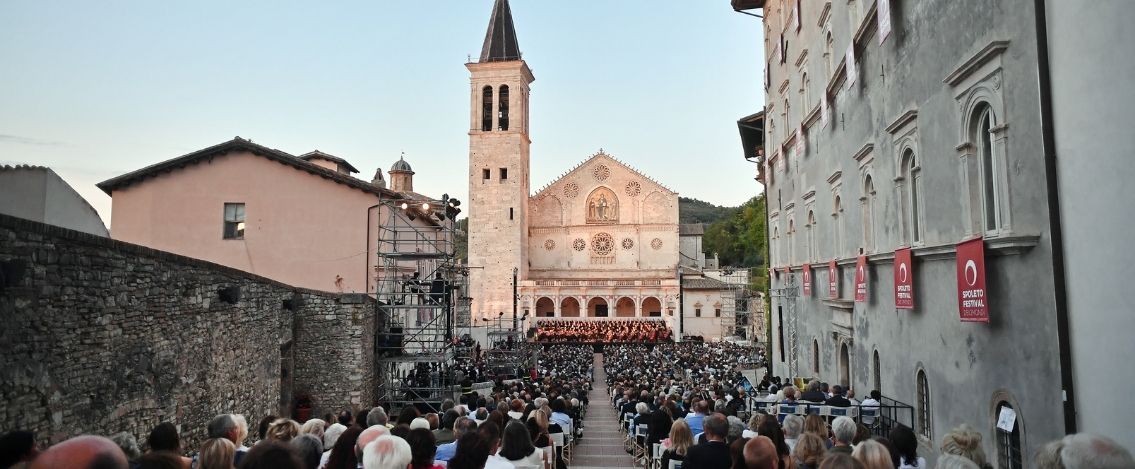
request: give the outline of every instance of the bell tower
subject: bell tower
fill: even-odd
[[[506,318],[512,318],[514,268],[518,281],[527,278],[528,266],[527,261],[530,139],[528,116],[530,83],[534,81],[533,74],[521,57],[508,0],[495,1],[479,60],[465,65],[470,73],[471,88],[469,175],[469,235],[468,242],[470,273],[468,294],[472,297],[471,314],[473,322],[483,318],[496,317],[503,312]]]

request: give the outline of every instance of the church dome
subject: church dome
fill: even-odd
[[[402,157],[396,162],[394,163],[389,172],[413,172],[411,167]]]

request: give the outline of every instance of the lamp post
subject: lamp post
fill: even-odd
[[[518,268],[514,266],[513,273],[513,309],[512,313],[513,321],[512,330],[515,332],[517,329],[517,325],[518,317],[517,313],[518,303]]]

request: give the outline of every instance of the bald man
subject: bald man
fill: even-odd
[[[97,436],[85,435],[70,439],[51,447],[38,456],[31,464],[30,469],[74,468],[79,469],[128,469],[128,462],[123,452],[114,442],[107,438]]]
[[[364,455],[364,450],[368,444],[376,440],[381,436],[389,434],[389,430],[384,425],[376,425],[367,428],[359,434],[355,448],[357,460],[362,462]]]
[[[743,455],[747,469],[778,469],[779,465],[779,457],[775,445],[768,437],[762,436],[758,436],[749,440],[745,445],[743,449]]]

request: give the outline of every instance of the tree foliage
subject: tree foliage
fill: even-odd
[[[703,237],[703,246],[707,254],[711,256],[715,253],[719,256],[720,266],[752,269],[752,283],[755,288],[764,291],[767,287],[767,239],[766,234],[767,220],[764,193],[751,199],[732,211],[730,215],[708,226]]]

